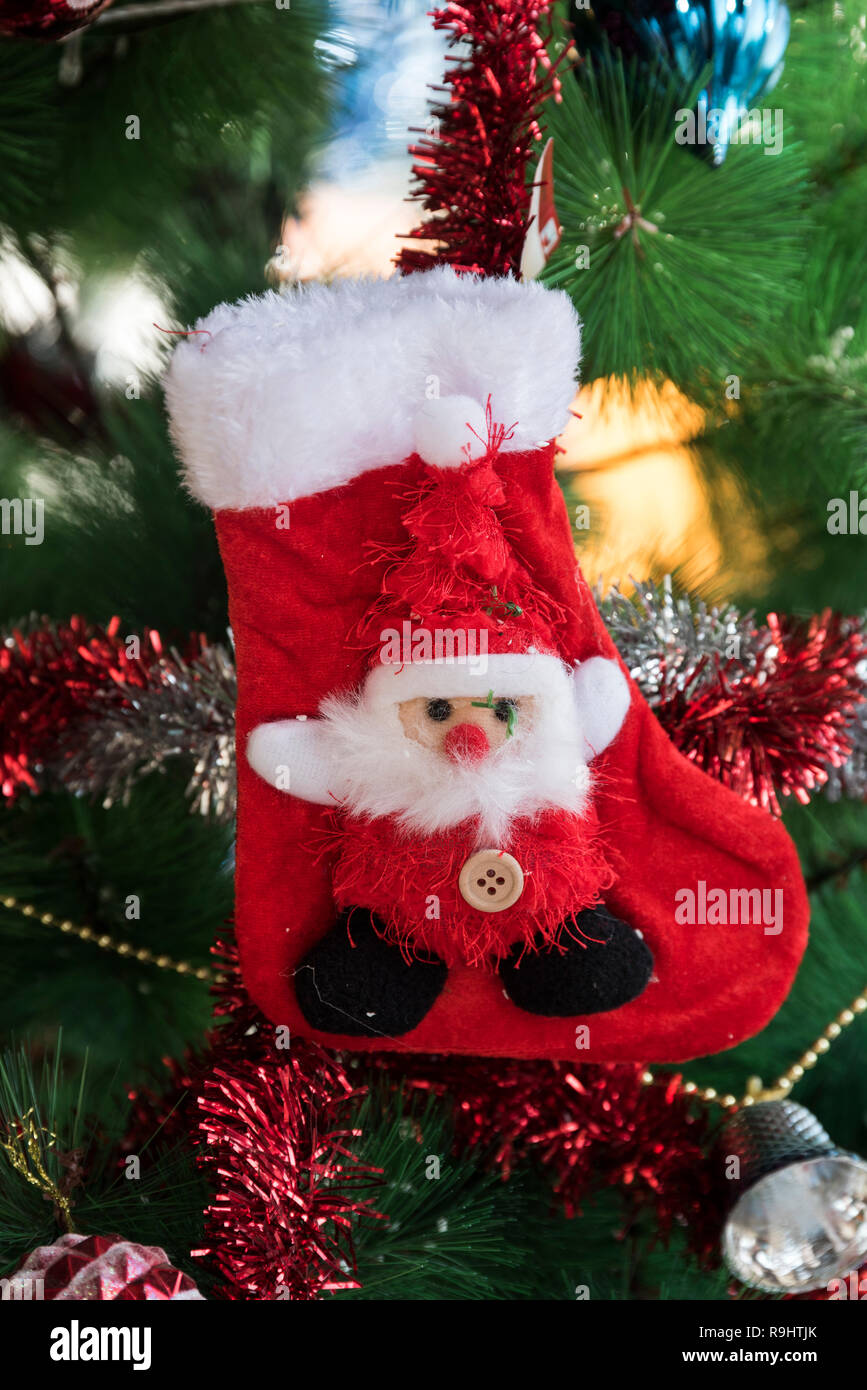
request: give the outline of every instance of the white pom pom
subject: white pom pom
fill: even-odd
[[[467,396],[447,396],[426,401],[416,416],[414,424],[414,442],[416,452],[430,465],[441,468],[458,467],[469,458],[478,458],[486,452],[488,435],[485,408],[477,401]]]

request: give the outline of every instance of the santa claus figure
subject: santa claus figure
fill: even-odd
[[[652,973],[652,956],[640,934],[605,910],[602,896],[616,875],[594,811],[592,761],[616,736],[630,703],[628,683],[616,663],[597,656],[570,670],[553,652],[519,649],[523,614],[490,633],[486,627],[406,628],[403,652],[393,650],[396,634],[388,633],[378,660],[358,692],[324,699],[317,719],[277,721],[254,729],[247,747],[248,762],[274,787],[335,810],[333,891],[340,912],[332,928],[295,970],[298,1003],[311,1027],[330,1032],[399,1035],[417,1026],[444,987],[449,969],[460,964],[499,973],[508,998],[523,1011],[550,1016],[588,1015],[618,1008],[642,993]]]

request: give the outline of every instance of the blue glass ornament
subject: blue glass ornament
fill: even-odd
[[[690,0],[676,0],[668,24],[671,52],[685,79],[694,82],[709,59],[714,63],[709,86],[700,93],[697,112],[699,130],[713,133],[710,143],[714,164],[721,164],[744,116],[760,98],[774,88],[782,73],[790,28],[789,9],[779,0],[705,0],[697,5]],[[709,112],[719,113],[709,122]]]
[[[761,97],[773,89],[782,73],[790,28],[790,15],[782,0],[625,0],[594,0],[593,14],[610,42],[627,54],[633,53],[663,61],[683,78],[685,87],[692,87],[710,62],[713,66],[710,81],[697,100],[696,125],[716,166],[722,163],[744,117]]]

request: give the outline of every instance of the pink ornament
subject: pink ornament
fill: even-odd
[[[13,37],[34,38],[56,41],[92,22],[100,12],[110,4],[112,0],[0,0],[0,34]]]
[[[203,1297],[190,1277],[172,1266],[164,1249],[128,1242],[118,1235],[94,1235],[66,1234],[51,1245],[37,1248],[28,1256],[11,1277],[8,1298],[21,1300],[96,1301],[128,1300],[175,1301],[203,1301]]]

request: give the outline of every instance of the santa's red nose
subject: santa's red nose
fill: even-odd
[[[444,741],[444,751],[454,761],[476,762],[485,757],[490,747],[486,733],[479,725],[472,723],[462,723],[450,730]]]

